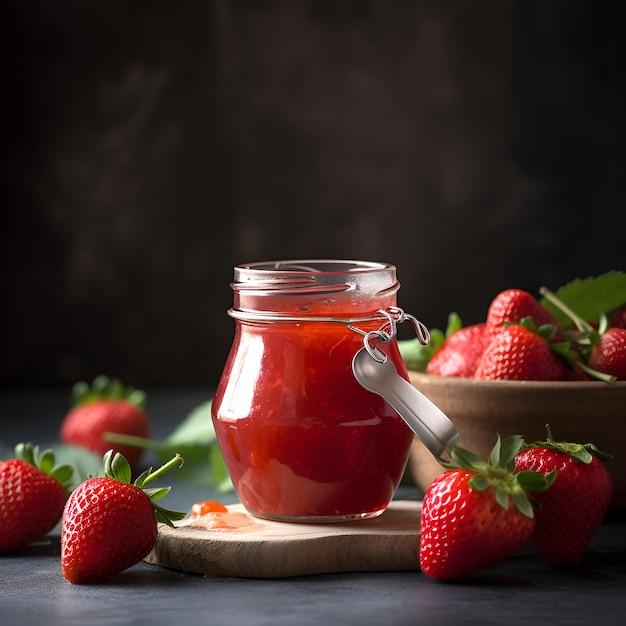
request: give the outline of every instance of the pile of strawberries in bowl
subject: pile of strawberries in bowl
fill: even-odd
[[[618,456],[617,442],[626,438],[626,273],[613,271],[598,277],[573,281],[553,292],[542,286],[537,297],[521,289],[505,289],[488,304],[485,321],[463,327],[457,313],[450,314],[446,331],[432,330],[429,346],[419,346],[417,340],[400,341],[399,346],[408,369],[411,383],[446,413],[460,432],[460,445],[486,459],[498,436],[521,434],[528,441],[544,439],[548,423],[557,439],[583,443],[590,442],[613,457],[607,465],[614,481],[613,508],[626,506],[626,458]],[[417,439],[412,450],[411,471],[419,487],[425,490],[444,469]]]

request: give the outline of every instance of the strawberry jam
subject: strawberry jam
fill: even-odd
[[[387,323],[379,310],[395,307],[398,285],[393,266],[373,263],[330,261],[297,261],[235,267],[235,305],[230,313],[236,319],[235,338],[211,407],[218,441],[238,497],[249,512],[260,517],[291,521],[332,521],[372,517],[385,511],[403,475],[414,434],[384,399],[360,387],[351,369],[353,356],[364,344],[363,333],[380,329]],[[377,346],[385,352],[403,377],[409,377],[394,340]]]

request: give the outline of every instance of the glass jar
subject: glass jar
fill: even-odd
[[[248,512],[260,517],[283,521],[334,521],[374,517],[384,512],[403,477],[414,433],[383,398],[362,388],[352,372],[352,359],[363,346],[365,334],[383,328],[390,316],[383,311],[395,309],[399,285],[393,264],[337,260],[299,260],[248,264],[234,267],[234,307],[228,312],[235,320],[234,340],[212,404],[212,416],[219,445],[237,495]],[[408,380],[407,371],[394,339],[379,347],[395,365],[400,375]]]

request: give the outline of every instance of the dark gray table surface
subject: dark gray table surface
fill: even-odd
[[[102,583],[87,585],[71,585],[62,576],[59,558],[59,529],[22,552],[0,556],[0,623],[5,624],[44,624],[48,626],[146,624],[178,624],[253,625],[410,624],[496,625],[505,624],[622,624],[626,613],[626,519],[623,511],[611,512],[594,538],[584,562],[577,569],[557,571],[544,564],[528,548],[464,582],[439,583],[418,572],[348,573],[307,576],[276,580],[206,578],[141,563]],[[0,389],[0,443],[11,446],[22,439],[42,443],[56,440],[61,419],[69,404],[67,389]],[[211,396],[208,389],[149,388],[148,407],[156,438],[165,437],[190,410]],[[173,488],[166,505],[186,510],[196,501],[213,498],[226,503],[236,502],[236,496],[171,481]],[[403,499],[420,499],[421,493],[413,487],[403,486],[396,496]]]

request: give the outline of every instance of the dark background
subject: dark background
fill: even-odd
[[[228,1],[11,0],[3,4],[4,86],[2,265],[1,383],[67,385],[105,372],[130,384],[216,384],[232,338],[233,321],[225,314],[233,299],[229,285],[234,264],[284,258],[352,258],[395,263],[402,285],[398,303],[431,327],[444,327],[449,311],[456,310],[467,324],[483,320],[490,300],[502,289],[517,286],[536,293],[541,284],[554,288],[572,279],[626,268],[625,217],[617,192],[622,86],[616,3],[602,0]]]

